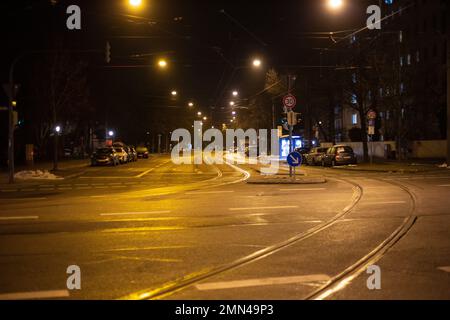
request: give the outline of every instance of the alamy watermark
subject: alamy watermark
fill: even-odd
[[[172,150],[171,155],[172,162],[177,165],[184,164],[222,164],[226,161],[235,164],[256,164],[269,165],[261,168],[261,173],[268,175],[277,173],[279,168],[279,132],[275,129],[270,130],[264,129],[257,130],[253,129],[249,129],[245,131],[242,129],[229,129],[225,130],[225,138],[222,131],[212,128],[203,132],[203,126],[201,121],[195,121],[194,126],[193,135],[188,129],[178,129],[173,132],[171,136],[171,141],[177,143]],[[229,157],[224,161],[225,152],[237,154],[237,157]],[[269,143],[270,139],[270,153],[268,149]],[[204,147],[205,142],[210,144]]]

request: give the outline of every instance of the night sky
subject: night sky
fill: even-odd
[[[238,1],[146,0],[144,8],[132,11],[124,0],[114,1],[56,1],[57,5],[51,5],[51,1],[1,1],[0,8],[2,14],[1,25],[3,45],[0,73],[2,83],[7,82],[7,72],[12,58],[21,52],[33,50],[44,50],[52,46],[55,37],[66,50],[85,51],[78,56],[89,63],[90,104],[96,110],[98,121],[107,121],[118,127],[123,127],[127,124],[135,130],[145,131],[142,114],[150,107],[163,114],[167,107],[185,107],[188,101],[194,101],[197,109],[210,115],[211,107],[215,107],[213,116],[218,122],[222,121],[220,111],[229,101],[231,90],[238,89],[242,98],[251,96],[263,88],[266,70],[274,66],[280,73],[296,72],[294,65],[318,64],[317,48],[326,47],[332,43],[329,39],[317,39],[314,33],[354,29],[363,26],[366,17],[365,9],[370,1],[353,0],[341,14],[332,13],[325,8],[325,0]],[[69,4],[78,4],[82,11],[82,31],[68,31],[65,26],[66,15],[65,10]],[[16,74],[17,82],[24,83],[22,94],[26,96],[30,62],[44,59],[40,54],[19,63]],[[264,69],[256,70],[248,69],[253,57],[259,57],[263,62]],[[156,60],[162,57],[169,61],[169,69],[162,71],[155,67]],[[106,64],[104,60],[104,48],[107,40],[111,45],[111,64]],[[172,101],[169,94],[173,88],[179,92],[178,98]],[[0,101],[6,103],[6,97],[2,94]]]

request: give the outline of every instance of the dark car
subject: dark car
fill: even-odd
[[[322,158],[326,153],[328,149],[329,148],[320,147],[316,147],[318,148],[314,148],[305,156],[306,158],[306,164],[312,166],[320,165],[322,162]]]
[[[147,159],[148,157],[149,159],[149,152],[147,147],[143,146],[138,146],[136,149],[137,155],[138,157]]]
[[[99,148],[92,154],[91,159],[91,164],[92,166],[101,165],[110,165],[115,166],[119,164],[119,160],[118,155],[115,149],[111,147],[107,147],[103,148]]]
[[[357,159],[355,154],[352,148],[348,146],[341,145],[337,145],[328,149],[326,153],[322,157],[322,166],[333,166],[344,165],[357,164]]]
[[[304,147],[300,147],[302,148],[296,148],[295,151],[299,153],[302,157],[302,162],[303,164],[306,163],[306,155],[310,152],[310,148]]]
[[[135,158],[135,154],[133,152],[131,147],[129,146],[124,146],[123,149],[126,153],[127,154],[127,158],[126,162],[133,162],[136,160],[137,154]]]

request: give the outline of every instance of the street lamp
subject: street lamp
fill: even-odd
[[[233,91],[232,94],[235,98],[236,97],[239,95],[238,91]]]
[[[337,10],[342,8],[344,4],[343,0],[329,0],[328,3],[328,7],[333,10]]]
[[[203,116],[203,120],[206,121],[207,119],[206,115],[204,118]]]
[[[172,96],[177,96],[178,92],[177,94],[177,91],[173,90],[171,93]]]
[[[203,113],[199,111],[198,113],[197,111],[197,115],[200,117],[202,114]]]
[[[158,62],[158,64],[159,68],[164,69],[167,67],[167,61],[164,59],[160,59]]]
[[[231,105],[229,106],[234,106],[235,104],[234,100],[233,102],[232,100],[229,104]]]
[[[137,8],[141,6],[142,4],[142,0],[129,0],[129,5],[132,7]]]
[[[232,111],[232,114],[233,116],[236,115],[236,111]]]
[[[59,125],[55,127],[55,131],[58,135],[61,131],[61,128]]]
[[[108,130],[108,135],[111,139],[114,135],[114,131],[110,130],[109,132]]]
[[[194,105],[194,103],[193,102],[189,102],[188,105],[189,107],[193,107]]]
[[[257,58],[253,60],[253,66],[257,68],[258,68],[260,67],[262,63],[260,59]]]

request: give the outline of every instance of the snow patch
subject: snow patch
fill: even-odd
[[[45,171],[37,170],[35,171],[21,171],[15,174],[15,178],[17,179],[24,180],[62,180],[63,178],[55,175],[46,170]]]

